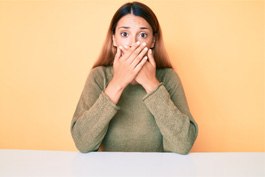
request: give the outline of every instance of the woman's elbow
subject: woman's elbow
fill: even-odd
[[[176,145],[169,147],[165,147],[165,152],[170,152],[179,154],[184,155],[186,155],[190,153],[192,146],[183,146],[183,144],[181,145]]]
[[[94,144],[96,143],[91,142],[89,138],[85,138],[84,135],[81,135],[73,130],[72,131],[72,137],[76,147],[78,151],[82,153],[86,153],[90,152],[97,151],[97,145]]]
[[[172,152],[180,154],[185,155],[189,154],[197,137],[197,135],[195,131],[192,133],[190,132],[188,136],[180,136],[176,137],[170,141],[164,141],[164,150],[170,152]]]
[[[87,153],[97,151],[98,149],[97,145],[91,144],[93,143],[86,142],[86,143],[79,141],[75,141],[75,145],[79,152],[83,153]]]

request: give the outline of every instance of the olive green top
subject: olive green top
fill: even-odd
[[[156,75],[161,84],[151,93],[147,94],[143,87],[139,84],[133,85],[128,85],[123,92],[117,105],[116,106],[104,92],[113,75],[113,69],[111,66],[107,67],[100,66],[92,69],[88,77],[72,120],[71,127],[72,136],[76,146],[80,152],[84,152],[97,151],[99,148],[104,151],[161,152],[174,152],[182,154],[188,154],[197,136],[198,128],[189,110],[182,86],[179,78],[173,69],[169,68],[163,69],[157,69]]]

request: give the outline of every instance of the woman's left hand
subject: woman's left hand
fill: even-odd
[[[159,82],[156,77],[156,64],[154,58],[152,54],[152,50],[150,49],[149,48],[148,55],[148,60],[144,65],[138,74],[135,79],[136,82],[143,86],[147,93],[150,93],[156,89],[160,83]]]

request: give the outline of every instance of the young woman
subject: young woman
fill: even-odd
[[[77,148],[82,152],[87,152],[100,150],[107,151],[161,152],[174,152],[182,154],[187,154],[190,150],[197,136],[198,128],[189,110],[181,83],[179,78],[172,68],[164,49],[162,35],[159,23],[155,15],[150,8],[143,4],[138,2],[134,2],[125,4],[119,8],[113,17],[108,31],[106,40],[100,56],[89,75],[82,93],[71,123],[71,133]]]

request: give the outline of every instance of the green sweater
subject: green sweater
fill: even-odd
[[[188,154],[197,136],[198,129],[196,123],[190,113],[181,83],[179,78],[173,69],[168,68],[164,69],[157,69],[157,79],[161,82],[158,88],[148,95],[140,84],[132,85],[128,85],[123,92],[117,105],[116,106],[104,92],[113,75],[113,69],[111,66],[107,67],[100,66],[93,69],[88,77],[72,120],[71,127],[71,131],[74,142],[79,151],[84,152],[97,151],[99,148],[105,151],[117,151],[152,152],[174,152],[182,154]]]

